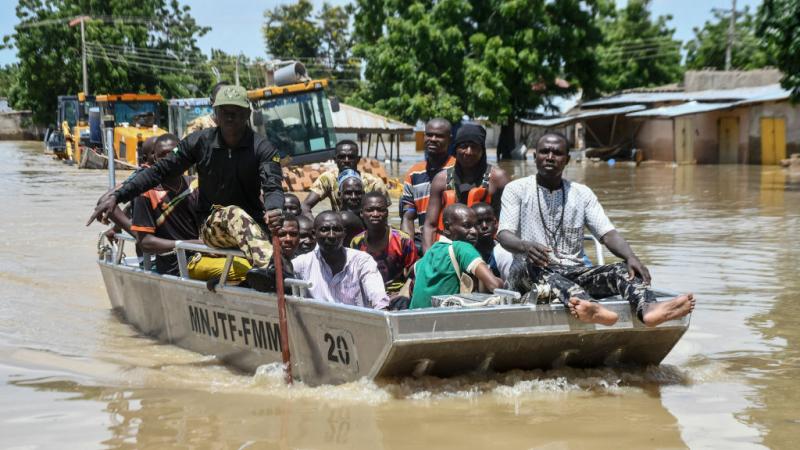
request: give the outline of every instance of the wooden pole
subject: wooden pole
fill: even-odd
[[[282,263],[281,247],[279,239],[276,234],[272,239],[273,249],[273,256],[276,272],[276,293],[278,301],[279,322],[280,332],[280,339],[283,365],[285,365],[285,377],[286,383],[291,385],[293,382],[291,360],[289,348],[286,308]]]

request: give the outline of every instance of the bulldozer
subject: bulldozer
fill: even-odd
[[[90,137],[88,145],[82,145],[76,153],[76,160],[80,162],[80,168],[103,168],[107,163],[102,149],[101,122],[108,122],[113,121],[114,126],[113,141],[113,147],[117,163],[128,169],[135,168],[140,162],[140,148],[145,139],[166,133],[166,130],[159,127],[160,120],[160,103],[164,101],[162,96],[158,94],[113,94],[97,95],[95,99],[97,107],[89,110],[90,122]]]
[[[87,140],[89,127],[88,120],[89,109],[95,106],[95,96],[86,96],[82,91],[76,95],[68,95],[58,96],[57,119],[56,124],[47,130],[44,138],[45,152],[53,154],[55,158],[74,163],[76,151],[80,151],[81,139]]]

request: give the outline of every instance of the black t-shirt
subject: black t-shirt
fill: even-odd
[[[137,197],[133,201],[133,212],[131,229],[136,232],[152,234],[159,238],[171,240],[185,240],[198,239],[200,226],[196,212],[196,208],[198,196],[197,183],[190,177],[182,177],[182,184],[177,193],[159,187],[152,189]],[[179,272],[176,254],[156,255],[156,268],[159,273],[177,275]]]
[[[137,195],[158,185],[163,179],[180,174],[195,165],[200,183],[197,211],[203,221],[210,212],[212,205],[230,206],[235,205],[245,210],[253,220],[264,225],[264,211],[283,208],[282,172],[279,153],[264,136],[247,129],[243,138],[235,147],[229,148],[224,144],[218,128],[214,127],[192,133],[180,142],[175,151],[152,166],[127,180],[116,192],[118,203],[129,201]]]

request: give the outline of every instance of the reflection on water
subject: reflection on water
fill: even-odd
[[[263,367],[254,375],[234,372],[212,359],[143,337],[113,316],[94,260],[98,226],[88,229],[82,226],[107,179],[103,173],[79,171],[41,155],[39,143],[0,143],[0,362],[0,446],[5,447],[61,447],[66,441],[76,448],[125,447],[419,448],[644,447],[789,447],[800,430],[799,395],[794,387],[800,367],[800,306],[796,239],[800,231],[800,181],[779,168],[750,166],[642,166],[593,164],[569,166],[566,176],[593,187],[611,218],[649,267],[657,287],[694,292],[700,300],[690,329],[660,368],[532,371],[470,375],[443,380],[429,377],[317,387],[284,387],[278,367]],[[535,173],[533,164],[502,164],[517,177]],[[415,161],[413,153],[392,169],[397,175]]]

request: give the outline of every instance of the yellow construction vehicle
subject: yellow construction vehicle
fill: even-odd
[[[167,132],[159,127],[159,111],[160,103],[164,101],[162,96],[158,94],[107,94],[96,96],[96,101],[102,116],[112,116],[115,124],[113,143],[116,159],[121,160],[131,166],[137,166],[139,162],[139,150],[144,140],[152,136],[158,136]]]
[[[336,138],[332,116],[332,111],[338,111],[338,102],[329,100],[327,96],[328,81],[324,79],[312,80],[306,77],[305,68],[299,63],[293,63],[274,72],[274,83],[270,86],[248,91],[248,97],[253,104],[252,127],[258,132],[268,137],[279,150],[282,158],[291,158],[291,164],[300,165],[327,160],[332,158],[336,143]]]
[[[52,153],[56,158],[68,161],[80,161],[74,156],[79,150],[81,138],[88,139],[88,110],[95,105],[95,97],[87,96],[81,92],[76,96],[70,95],[58,96],[57,123],[46,131],[44,142],[46,153]]]

